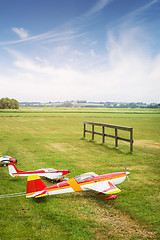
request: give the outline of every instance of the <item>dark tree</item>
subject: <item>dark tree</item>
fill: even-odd
[[[6,98],[1,98],[0,101],[0,109],[18,109],[19,107],[19,102],[15,99],[9,99],[8,97]]]

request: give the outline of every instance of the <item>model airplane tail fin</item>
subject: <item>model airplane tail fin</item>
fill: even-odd
[[[18,173],[19,171],[13,163],[9,163],[8,165],[9,173],[12,177],[14,177],[14,173]]]
[[[28,176],[27,181],[26,197],[26,198],[33,197],[42,197],[47,195],[46,186],[45,184],[38,175],[30,175],[32,176]]]

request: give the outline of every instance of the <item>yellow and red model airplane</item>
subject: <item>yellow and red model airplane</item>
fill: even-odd
[[[99,193],[108,195],[105,199],[109,200],[117,198],[117,195],[111,195],[120,192],[121,190],[114,185],[116,185],[122,183],[130,173],[131,172],[124,171],[126,172],[122,172],[112,173],[110,174],[98,175],[92,172],[86,173],[83,174],[70,179],[50,186],[46,186],[45,184],[38,175],[29,176],[27,180],[27,184],[26,195],[27,198],[34,197],[36,198],[51,195],[67,193],[76,192],[82,191],[93,190]]]

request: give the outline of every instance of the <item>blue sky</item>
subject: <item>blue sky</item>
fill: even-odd
[[[95,101],[148,102],[160,102],[160,0],[44,0],[1,0],[0,7],[0,98],[5,97],[14,98],[20,101],[39,101],[43,102],[54,101],[80,100]]]

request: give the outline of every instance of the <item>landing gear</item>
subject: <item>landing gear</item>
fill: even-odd
[[[59,181],[60,182],[68,180],[70,178],[60,178]]]
[[[102,200],[112,200],[117,198],[117,195],[111,195],[107,197]]]

